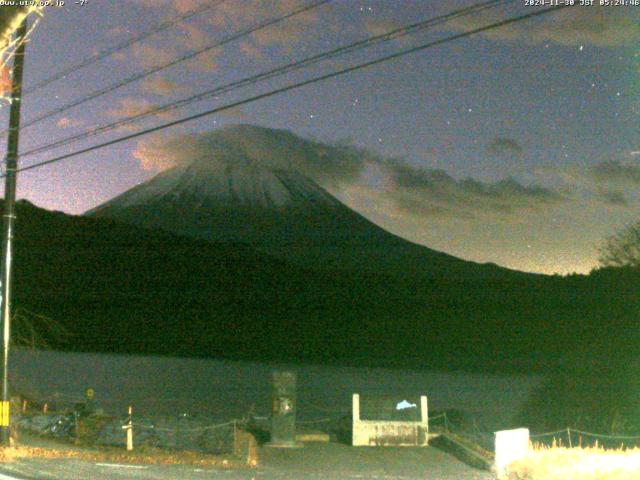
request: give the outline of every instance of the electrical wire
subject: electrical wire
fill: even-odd
[[[560,5],[539,10],[500,21],[468,31],[453,35],[434,41],[407,49],[369,61],[323,75],[289,85],[264,93],[196,114],[114,139],[76,151],[20,168],[16,172],[26,171],[55,163],[93,151],[146,135],[158,131],[240,106],[277,95],[323,81],[399,58],[460,39],[550,13],[569,7],[571,5]],[[5,177],[4,173],[0,178]]]
[[[44,120],[102,96],[134,82],[193,58],[203,53],[214,49],[268,27],[297,15],[319,7],[332,1],[333,0],[318,0],[281,16],[259,23],[251,27],[224,38],[216,43],[201,48],[172,60],[159,66],[148,69],[128,77],[121,81],[66,104],[60,107],[45,113],[26,122],[21,125],[22,129],[32,126]],[[0,131],[0,135],[4,134],[9,130],[5,129]]]
[[[103,50],[99,51],[75,64],[68,67],[41,80],[23,92],[23,96],[40,89],[77,71],[140,42],[153,35],[162,31],[166,30],[175,25],[207,11],[225,2],[227,0],[219,0],[214,2],[204,4],[188,11],[183,14],[163,22],[148,30],[121,43]]]
[[[445,23],[452,19],[464,16],[503,4],[512,3],[516,0],[491,0],[473,6],[460,9],[440,16],[402,27],[315,55],[259,74],[244,78],[210,90],[142,112],[108,124],[102,125],[48,144],[38,146],[21,154],[22,158],[74,143],[83,139],[103,133],[138,121],[148,117],[186,106],[186,105],[223,94],[307,67],[338,56],[350,53],[388,41],[394,40],[439,24]]]

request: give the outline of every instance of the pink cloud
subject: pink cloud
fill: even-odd
[[[132,46],[132,53],[137,62],[144,68],[149,68],[163,65],[175,58],[176,52],[174,48],[167,48],[154,45],[147,43],[139,43]]]
[[[182,92],[186,89],[183,86],[164,77],[156,75],[146,79],[142,82],[142,87],[144,91],[157,95],[166,97],[171,96],[176,93]]]
[[[183,45],[193,50],[203,48],[209,43],[210,39],[208,33],[196,26],[191,24],[181,24],[179,28],[182,34],[179,36],[178,41]]]
[[[68,117],[61,117],[56,123],[56,125],[60,128],[66,128],[77,127],[83,125],[83,122],[80,121],[76,119]]]

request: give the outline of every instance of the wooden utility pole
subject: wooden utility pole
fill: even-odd
[[[3,216],[4,220],[2,259],[2,271],[1,302],[3,333],[2,380],[2,397],[0,407],[0,443],[5,446],[10,445],[10,395],[8,381],[8,373],[10,337],[12,258],[15,212],[16,182],[20,119],[20,110],[22,95],[22,86],[24,59],[27,29],[27,19],[25,18],[17,31],[18,46],[15,52],[12,79],[12,86],[6,160],[5,195]]]

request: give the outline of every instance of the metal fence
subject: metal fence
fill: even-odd
[[[136,448],[143,447],[152,447],[176,451],[189,451],[212,454],[230,454],[237,453],[237,434],[244,422],[233,420],[223,422],[207,416],[195,416],[183,414],[174,416],[153,417],[138,415],[116,417],[100,415],[93,415],[71,410],[66,411],[41,413],[27,412],[12,416],[12,423],[21,431],[41,436],[72,441],[81,444],[111,446],[127,446],[127,429],[131,428],[133,432],[133,442]]]

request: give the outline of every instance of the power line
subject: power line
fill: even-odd
[[[406,26],[344,46],[298,61],[249,77],[192,96],[178,101],[169,103],[133,116],[77,134],[55,142],[37,147],[22,154],[21,157],[25,157],[75,142],[91,136],[97,135],[156,114],[182,107],[191,103],[222,94],[249,85],[294,71],[333,57],[376,45],[382,42],[396,39],[415,32],[450,20],[457,17],[474,13],[505,3],[511,3],[516,0],[491,0],[473,6],[460,9],[450,13]]]
[[[126,141],[194,120],[283,93],[359,70],[373,66],[411,54],[460,39],[556,11],[569,7],[569,5],[560,5],[547,8],[510,18],[465,32],[453,35],[434,41],[404,50],[334,72],[296,83],[238,101],[187,117],[150,128],[96,145],[20,168],[18,172],[26,171],[62,161],[76,156]],[[1,179],[6,175],[0,175]]]
[[[47,144],[36,147],[22,154],[22,158],[74,143],[80,140],[103,133],[157,114],[180,108],[189,104],[219,95],[294,71],[298,70],[331,58],[373,46],[387,41],[394,40],[438,24],[445,23],[452,19],[478,12],[489,8],[493,8],[501,4],[512,3],[516,0],[490,0],[476,5],[459,9],[455,11],[383,33],[297,61],[285,65],[262,73],[241,79],[213,89],[130,116],[112,123],[93,128],[81,133]]]
[[[31,93],[56,81],[65,78],[66,76],[90,65],[140,42],[153,35],[191,18],[215,7],[227,0],[219,0],[214,2],[201,5],[201,6],[190,10],[178,16],[161,23],[150,29],[119,44],[97,52],[81,61],[42,80],[24,91],[24,95]]]
[[[213,44],[199,49],[170,61],[162,65],[148,69],[144,71],[133,75],[117,83],[83,97],[39,116],[23,124],[21,128],[26,128],[53,116],[64,112],[74,107],[95,99],[129,84],[182,62],[193,58],[205,52],[221,46],[288,19],[294,16],[319,7],[332,1],[333,0],[319,0],[290,12],[282,16],[265,21],[227,37]],[[2,130],[0,136],[8,131]]]

